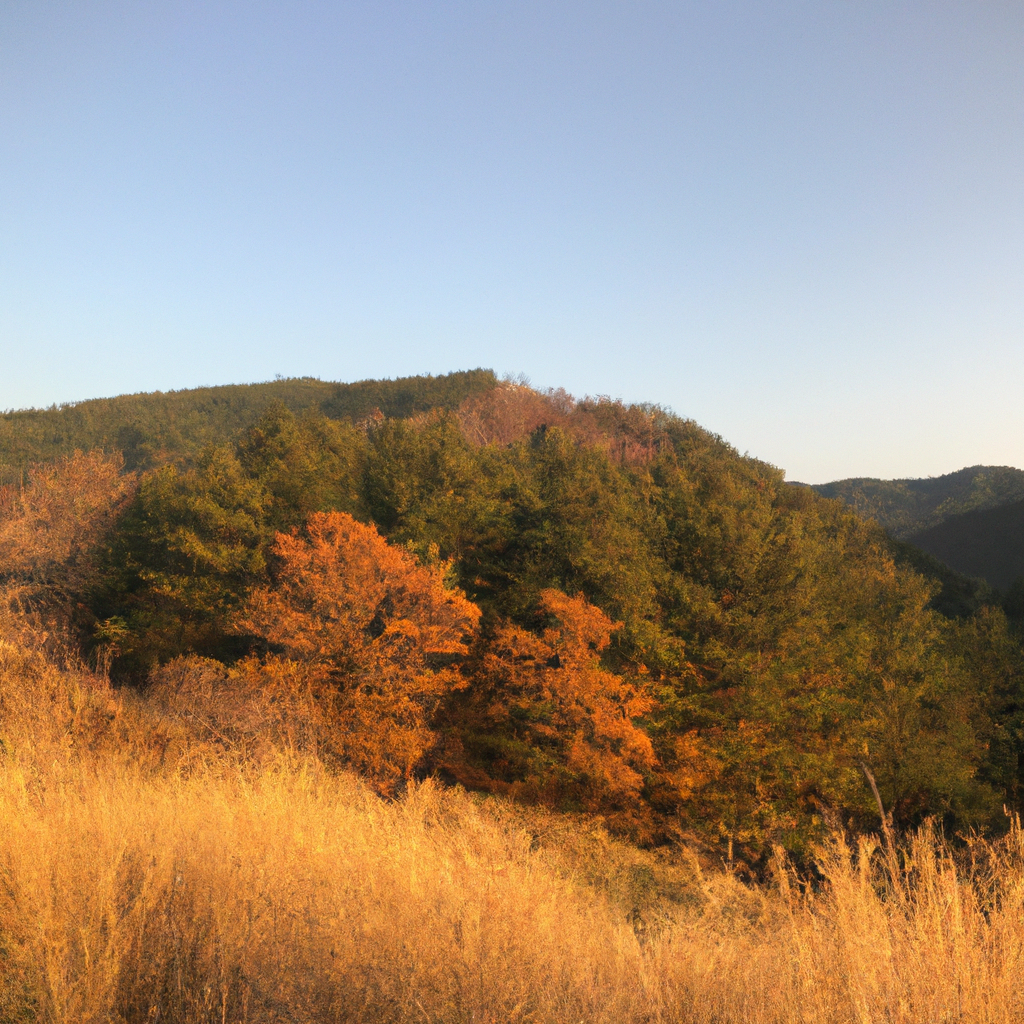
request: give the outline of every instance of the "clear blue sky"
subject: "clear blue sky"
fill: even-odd
[[[0,25],[0,409],[130,392],[307,375],[342,381],[483,366],[528,375],[536,386],[663,403],[809,483],[851,475],[924,476],[979,462],[1024,466],[1024,14],[1020,0],[744,2],[407,2],[2,0]]]

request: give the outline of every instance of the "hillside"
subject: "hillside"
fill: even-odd
[[[74,651],[120,689],[144,695],[164,722],[202,731],[203,750],[254,758],[282,744],[333,772],[349,769],[390,799],[425,777],[510,801],[589,816],[638,845],[685,843],[762,869],[776,843],[804,858],[837,822],[855,831],[877,825],[878,809],[863,766],[875,777],[886,813],[902,828],[936,816],[956,828],[1005,828],[1004,808],[1021,806],[1024,690],[1019,640],[991,596],[906,551],[841,503],[785,483],[781,472],[661,408],[543,393],[475,371],[446,377],[341,385],[306,381],[125,399],[7,417],[7,449],[33,459],[0,494],[0,623],[6,637],[33,636],[64,660]],[[152,440],[122,453],[109,450],[127,422]],[[172,759],[172,737],[152,741]]]
[[[910,535],[907,540],[962,574],[983,579],[992,586],[1005,591],[1024,575],[1024,501],[1015,501],[992,508],[977,509],[949,517],[928,529]]]
[[[178,458],[194,456],[205,447],[224,443],[258,419],[268,408],[278,402],[295,414],[311,410],[335,420],[359,420],[377,409],[386,416],[404,418],[433,408],[454,409],[469,397],[493,387],[497,381],[491,370],[476,370],[442,375],[343,383],[330,382],[308,377],[245,385],[232,385],[96,399],[41,409],[0,412],[0,484],[19,479],[28,463],[47,460],[79,450],[101,449],[122,451],[127,469],[148,469]]]
[[[285,736],[255,759],[250,751],[216,749],[186,729],[196,718],[170,718],[153,696],[113,691],[95,673],[58,669],[13,643],[0,639],[0,864],[0,1021],[19,1022],[210,1024],[214,1022],[361,1024],[567,1024],[820,1024],[1020,1021],[1024,1012],[1019,966],[1024,948],[1024,878],[1019,827],[999,842],[972,839],[969,859],[927,827],[884,857],[869,836],[853,848],[839,832],[822,845],[810,885],[777,850],[769,882],[758,884],[736,864],[699,856],[688,845],[649,851],[612,839],[598,821],[480,797],[426,781],[393,800],[381,800],[349,772],[327,771],[314,757],[298,757]]]
[[[937,477],[918,479],[884,480],[868,478],[853,478],[812,486],[823,497],[840,499],[864,517],[875,519],[894,537],[905,540],[950,518],[971,511],[989,509],[1024,499],[1024,471],[1012,467],[974,466]]]

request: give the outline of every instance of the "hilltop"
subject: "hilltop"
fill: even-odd
[[[283,379],[257,384],[230,385],[102,398],[38,409],[0,412],[0,484],[19,479],[28,463],[50,460],[77,450],[105,449],[122,451],[127,470],[145,470],[183,458],[193,458],[206,447],[225,443],[276,404],[296,414],[313,411],[333,420],[357,421],[377,411],[387,417],[405,418],[436,408],[452,410],[471,396],[491,389],[498,383],[492,371],[479,369],[438,376],[427,375],[387,380],[369,380],[353,383],[330,382],[311,377]]]
[[[976,466],[934,478],[891,480],[857,478],[816,485],[812,488],[824,497],[839,499],[865,517],[877,520],[890,535],[926,553],[954,572],[950,575],[932,566],[932,576],[941,577],[947,591],[956,590],[961,596],[972,590],[971,579],[984,581],[990,586],[1006,592],[1024,572],[1024,471],[1012,467]],[[920,570],[929,563],[911,558]]]
[[[950,518],[967,512],[993,508],[1024,499],[1024,470],[1002,466],[974,466],[937,477],[889,480],[869,478],[853,478],[811,486],[821,496],[842,500],[861,516],[874,519],[896,538],[907,539]]]

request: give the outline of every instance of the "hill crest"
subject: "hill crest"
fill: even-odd
[[[852,478],[810,486],[820,496],[841,500],[863,517],[875,519],[892,535],[902,540],[937,526],[949,518],[969,512],[995,508],[1024,498],[1024,471],[1014,467],[976,465],[936,477],[885,480],[873,478]]]

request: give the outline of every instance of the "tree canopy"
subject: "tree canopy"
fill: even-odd
[[[483,791],[594,813],[644,842],[680,837],[757,856],[775,842],[800,850],[834,824],[869,828],[878,815],[865,767],[898,825],[938,814],[956,826],[999,827],[1003,806],[1019,807],[1022,750],[1020,644],[1013,620],[981,590],[955,601],[941,575],[841,503],[786,483],[779,469],[739,454],[720,438],[661,409],[543,392],[494,379],[487,388],[451,381],[440,402],[347,419],[273,402],[232,434],[138,471],[91,542],[90,573],[72,587],[85,642],[109,656],[115,681],[142,687],[182,657],[216,659],[223,685],[264,693],[301,684],[315,694],[325,750],[391,792],[415,775],[433,772]],[[11,534],[31,499],[14,491],[0,505],[0,539]],[[72,462],[56,463],[36,474],[73,474]]]

